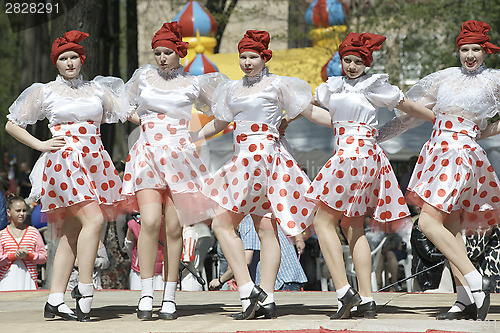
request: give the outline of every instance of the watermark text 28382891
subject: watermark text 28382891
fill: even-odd
[[[34,3],[26,2],[5,2],[5,13],[8,14],[52,14],[50,13],[58,14],[60,9],[59,7],[59,3],[43,2]]]

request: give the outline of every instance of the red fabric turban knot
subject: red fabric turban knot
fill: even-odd
[[[355,55],[361,58],[364,65],[370,67],[373,60],[372,52],[380,50],[381,46],[386,39],[385,36],[369,33],[356,33],[350,32],[342,42],[339,47],[339,53],[340,59],[347,55]]]
[[[462,45],[469,44],[478,44],[483,48],[486,53],[491,53],[495,54],[500,51],[500,48],[490,42],[490,39],[487,33],[492,29],[487,23],[480,21],[473,20],[469,20],[462,24],[460,33],[456,40],[456,44],[459,49]]]
[[[238,45],[238,50],[240,54],[246,51],[254,52],[259,54],[263,60],[268,61],[272,58],[272,51],[268,49],[270,41],[270,36],[267,31],[247,30],[244,36],[240,41]]]
[[[64,33],[63,37],[59,37],[53,42],[51,52],[50,58],[55,66],[59,55],[65,52],[70,51],[74,51],[80,55],[81,63],[83,64],[86,58],[85,53],[83,46],[79,45],[79,42],[83,40],[89,36],[87,33],[76,30],[72,30]]]
[[[179,55],[182,58],[187,55],[187,50],[189,43],[182,41],[182,28],[178,23],[174,21],[175,22],[168,22],[164,23],[162,27],[156,32],[152,40],[151,44],[152,50],[160,46],[169,48]]]

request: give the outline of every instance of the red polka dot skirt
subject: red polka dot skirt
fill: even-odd
[[[65,147],[56,151],[52,151],[41,156],[32,172],[44,171],[39,175],[34,174],[35,178],[41,177],[41,198],[42,210],[50,215],[47,220],[51,222],[57,222],[64,218],[67,208],[86,201],[96,201],[100,206],[106,220],[113,221],[117,213],[121,212],[124,207],[120,207],[122,183],[109,155],[102,145],[98,124],[88,120],[88,122],[73,122],[66,124],[57,124],[51,128],[52,136],[63,136],[66,142]]]
[[[202,189],[203,193],[211,198],[224,208],[237,213],[252,214],[263,216],[271,212],[286,235],[295,235],[300,233],[312,223],[314,206],[312,203],[306,201],[303,195],[307,190],[310,182],[308,178],[279,139],[279,134],[276,128],[264,123],[237,122],[233,134],[234,138],[235,156],[222,167],[213,177],[208,179]]]
[[[136,192],[144,189],[165,190],[169,189],[178,212],[179,217],[182,224],[192,224],[213,216],[213,209],[216,205],[200,192],[201,185],[210,175],[206,167],[203,163],[188,132],[189,121],[185,119],[176,120],[171,118],[166,118],[165,114],[159,113],[141,117],[141,127],[142,131],[138,140],[129,152],[126,163],[123,183],[123,194],[129,197],[128,204],[136,205],[134,196]]]
[[[427,203],[444,212],[449,213],[458,210],[462,212],[462,222],[464,229],[487,229],[499,223],[500,211],[500,196],[499,181],[482,148],[477,143],[475,138],[480,131],[476,124],[466,119],[451,115],[439,114],[434,121],[434,129],[430,139],[422,149],[408,186],[407,198],[410,203],[420,205]]]
[[[409,216],[409,211],[391,166],[384,152],[374,139],[375,129],[365,124],[353,122],[336,122],[334,126],[334,133],[337,138],[335,145],[335,153],[320,171],[312,183],[306,195],[307,198],[317,203],[321,202],[336,210],[341,211],[346,217],[355,217],[370,214],[375,221],[384,223],[402,219]]]

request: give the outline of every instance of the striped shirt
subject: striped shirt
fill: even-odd
[[[279,226],[278,229],[278,235],[281,247],[281,261],[275,285],[275,290],[280,290],[284,283],[289,283],[293,282],[298,283],[307,283],[307,278],[298,259],[297,255],[293,246],[283,232]],[[254,227],[253,221],[249,214],[241,222],[239,226],[239,233],[245,250],[260,250],[260,241]],[[260,284],[260,260],[257,267],[257,271],[255,283]]]
[[[31,258],[22,259],[36,285],[37,277],[37,264],[44,264],[47,260],[47,254],[41,234],[37,229],[29,225],[25,230],[21,239],[17,240],[13,237],[7,227],[0,232],[0,280],[4,277],[14,261],[9,260],[8,255],[13,254],[20,248],[23,247],[27,248]]]

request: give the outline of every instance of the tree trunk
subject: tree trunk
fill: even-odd
[[[126,80],[130,79],[135,71],[138,67],[138,41],[137,34],[138,36],[137,17],[137,0],[127,0],[126,5],[126,47],[127,67]]]
[[[215,37],[217,41],[216,47],[214,49],[214,53],[219,53],[220,44],[226,27],[230,17],[238,1],[239,0],[207,0],[206,6],[208,11],[213,15],[217,22],[217,31]],[[230,3],[226,5],[227,1]]]

